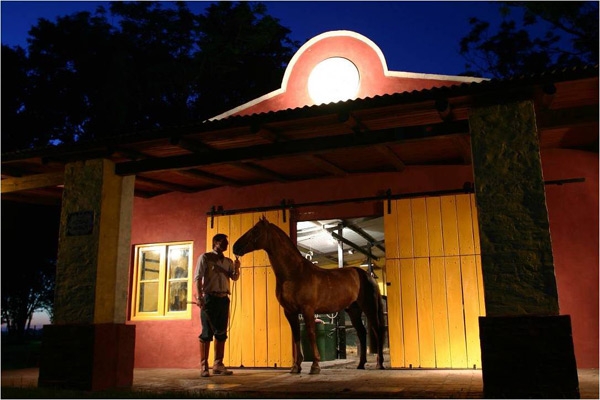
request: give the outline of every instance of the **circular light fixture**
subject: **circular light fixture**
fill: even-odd
[[[345,58],[339,57],[333,57],[324,60],[317,64],[311,72],[308,81],[308,89],[311,99],[317,104],[326,103],[349,100],[354,98],[358,91],[360,83],[360,77],[358,69],[352,62]]]

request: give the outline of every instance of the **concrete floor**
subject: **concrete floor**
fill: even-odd
[[[482,370],[417,370],[395,369],[373,370],[374,364],[367,364],[367,370],[355,370],[355,361],[341,360],[321,362],[322,370],[319,375],[308,375],[311,362],[304,362],[302,374],[290,374],[287,369],[255,368],[235,368],[232,376],[212,376],[208,378],[201,378],[197,369],[174,369],[138,368],[134,370],[134,379],[132,390],[151,393],[154,398],[162,392],[174,392],[190,394],[208,392],[215,397],[280,398],[483,398]],[[583,369],[578,371],[580,387],[580,398],[585,399],[599,399],[599,380],[598,369]],[[2,386],[37,386],[38,368],[24,370],[2,371]]]

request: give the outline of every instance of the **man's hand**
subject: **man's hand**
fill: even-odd
[[[203,296],[198,297],[197,295],[196,297],[196,305],[200,307],[201,308],[203,308],[205,304],[205,301]]]

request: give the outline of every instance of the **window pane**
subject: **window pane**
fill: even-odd
[[[188,286],[187,281],[171,281],[169,289],[169,311],[185,311],[187,308],[187,288]]]
[[[158,311],[158,282],[149,282],[145,283],[140,283],[140,291],[139,312],[154,312]]]
[[[142,253],[140,269],[141,269],[140,279],[143,281],[150,280],[156,280],[159,278],[160,260],[160,252],[153,250],[143,250]]]
[[[188,277],[189,248],[187,247],[170,247],[168,260],[169,264],[169,279],[179,279]]]
[[[133,299],[132,319],[136,320],[168,318],[178,319],[191,317],[191,306],[187,303],[191,285],[190,281],[192,264],[192,242],[180,242],[171,244],[160,243],[136,246],[136,262],[134,274],[135,278],[133,292],[137,297]]]

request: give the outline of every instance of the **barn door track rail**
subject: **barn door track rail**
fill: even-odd
[[[391,201],[400,199],[420,197],[437,197],[445,195],[458,194],[467,194],[474,193],[475,190],[473,182],[465,182],[462,188],[437,191],[411,192],[411,193],[392,194],[391,189],[385,190],[385,195],[381,195],[366,197],[350,198],[301,203],[295,203],[284,199],[277,205],[226,210],[221,206],[212,206],[210,211],[206,214],[211,217],[211,227],[213,227],[214,216],[234,215],[242,213],[257,212],[263,212],[275,210],[281,210],[283,214],[283,221],[286,222],[286,211],[303,207],[326,206],[348,203],[356,203],[380,201],[387,200],[387,213],[391,214]],[[571,178],[570,179],[550,180],[544,181],[544,185],[559,185],[585,182],[585,178]]]

